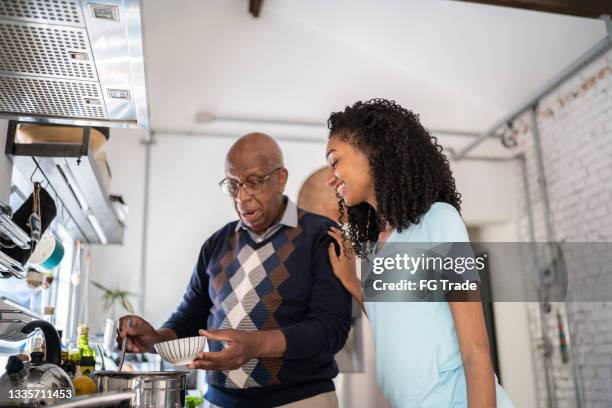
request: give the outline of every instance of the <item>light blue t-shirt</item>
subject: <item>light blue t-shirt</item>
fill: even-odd
[[[397,408],[426,408],[467,407],[467,388],[458,341],[451,312],[447,302],[366,302],[365,305],[372,328],[376,352],[377,378],[378,384],[393,406]],[[459,214],[454,207],[446,203],[437,202],[422,216],[419,223],[411,225],[400,233],[396,229],[389,237],[387,242],[465,242],[469,241],[465,226]],[[496,382],[497,407],[514,407],[502,387]]]

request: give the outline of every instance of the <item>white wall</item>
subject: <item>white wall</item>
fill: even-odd
[[[512,162],[467,161],[451,162],[451,168],[455,176],[457,189],[462,195],[462,216],[466,224],[474,226],[505,223],[515,220],[517,215],[517,202],[518,182]]]
[[[537,397],[531,340],[526,302],[494,302],[493,308],[500,375],[503,386],[516,407],[535,408],[537,401]],[[494,224],[472,225],[476,234],[470,234],[470,240],[480,242],[517,242],[518,234],[517,226],[514,220],[509,222]],[[493,273],[492,280],[501,275]],[[516,196],[512,198],[512,202],[516,203]],[[507,265],[500,270],[508,270]],[[495,267],[492,263],[491,268]]]
[[[91,280],[95,280],[112,289],[119,288],[138,293],[140,280],[142,222],[144,191],[144,149],[141,142],[145,135],[145,131],[137,130],[112,129],[110,140],[106,147],[108,160],[112,173],[112,178],[110,184],[110,192],[122,195],[130,208],[123,246],[92,246],[92,260],[90,274]],[[88,284],[88,290],[83,291],[85,298],[89,300],[88,311],[88,319],[92,332],[101,332],[106,316],[102,309],[102,304],[100,300],[101,291]],[[130,297],[132,304],[138,307],[138,298]]]

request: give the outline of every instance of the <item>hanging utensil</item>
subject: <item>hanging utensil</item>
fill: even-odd
[[[46,190],[37,182],[32,182],[35,186],[34,191],[28,198],[14,213],[11,220],[15,225],[24,231],[27,235],[29,241],[34,235],[40,238],[50,225],[57,213],[57,209],[54,200]],[[2,251],[20,265],[24,265],[34,250],[38,243],[37,241],[32,241],[27,245],[11,248],[3,248]],[[30,223],[35,226],[34,231],[30,227]],[[37,214],[39,218],[31,215]],[[2,213],[2,218],[6,215]],[[34,193],[36,191],[36,198]]]
[[[41,186],[39,182],[34,182],[33,195],[33,205],[32,212],[28,218],[27,224],[30,229],[31,233],[31,240],[37,242],[38,242],[41,236],[41,232],[42,228],[41,225],[40,202],[40,190]]]

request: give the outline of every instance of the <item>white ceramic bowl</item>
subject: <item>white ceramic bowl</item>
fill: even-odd
[[[170,362],[176,366],[189,364],[195,359],[198,353],[204,351],[207,346],[206,336],[197,336],[162,342],[154,345],[156,351],[164,360]]]

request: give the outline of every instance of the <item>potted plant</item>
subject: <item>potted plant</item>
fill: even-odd
[[[110,312],[109,317],[114,320],[116,319],[116,306],[118,304],[130,314],[134,314],[135,312],[133,307],[128,298],[130,296],[137,296],[137,294],[119,289],[112,290],[104,286],[98,282],[92,281],[91,283],[97,288],[103,291],[102,299],[103,303],[103,308],[106,313]]]

